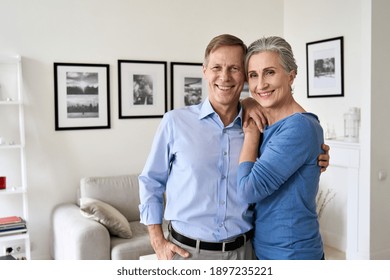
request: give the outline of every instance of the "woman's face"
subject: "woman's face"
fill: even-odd
[[[291,87],[296,74],[293,71],[287,74],[280,61],[279,55],[276,52],[266,51],[264,52],[258,53],[251,56],[248,62],[248,83],[251,94],[264,108],[273,109],[278,109],[282,108],[284,104],[292,98]]]

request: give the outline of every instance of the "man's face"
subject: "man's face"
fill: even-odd
[[[210,102],[214,106],[226,106],[235,105],[238,103],[245,80],[244,65],[244,56],[242,48],[239,46],[222,46],[211,52],[209,56],[208,65],[203,67],[203,73],[208,82],[208,94]]]

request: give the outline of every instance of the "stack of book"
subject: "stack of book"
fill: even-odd
[[[9,235],[13,234],[26,233],[27,231],[26,221],[22,218],[17,216],[10,216],[6,217],[0,217],[0,236]]]

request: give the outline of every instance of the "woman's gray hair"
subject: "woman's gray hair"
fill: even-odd
[[[290,44],[284,39],[280,37],[274,36],[269,37],[264,37],[255,41],[249,45],[246,56],[245,60],[245,64],[246,74],[248,74],[248,62],[251,56],[258,53],[268,51],[276,52],[279,56],[282,65],[286,72],[289,73],[294,70],[296,75],[298,67],[295,60]]]

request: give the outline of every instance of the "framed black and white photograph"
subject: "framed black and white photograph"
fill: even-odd
[[[311,98],[316,97],[340,97],[344,96],[343,65],[343,37],[336,37],[333,38],[307,43],[306,48],[307,76],[307,97]]]
[[[68,63],[54,63],[55,104],[55,130],[99,129],[103,129],[110,128],[110,111],[109,88],[109,64],[90,64]]]
[[[202,63],[193,63],[175,62],[171,62],[171,105],[172,109],[186,106],[191,105],[195,105],[201,103],[207,96],[207,85],[205,79],[203,78]]]
[[[150,61],[128,60],[118,60],[119,96],[119,119],[132,118],[155,118],[162,117],[165,112],[167,112],[167,63],[163,61]]]
[[[240,97],[240,99],[244,99],[248,97],[251,97],[251,94],[249,88],[249,84],[246,82],[245,81]]]

